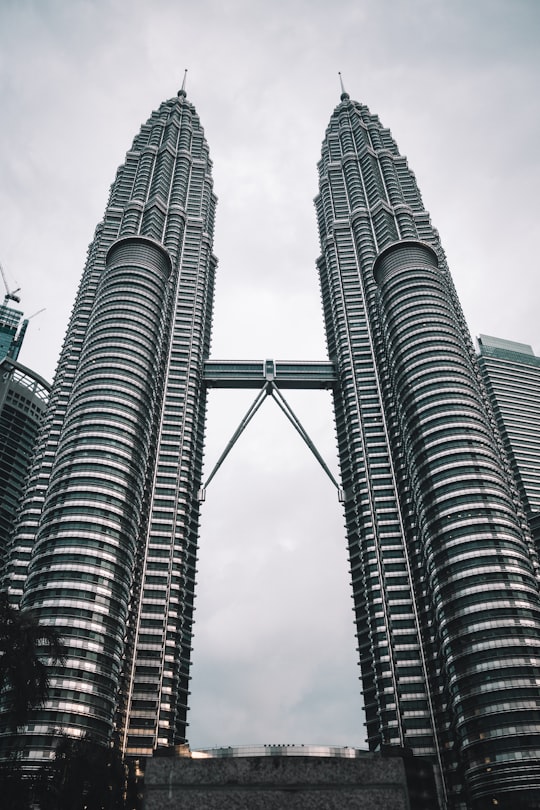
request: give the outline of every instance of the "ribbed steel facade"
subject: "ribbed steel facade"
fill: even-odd
[[[26,729],[25,758],[50,757],[57,733],[88,734],[105,743],[116,735],[127,754],[150,754],[155,747],[184,741],[191,641],[196,549],[205,411],[203,364],[209,353],[215,266],[212,245],[215,206],[208,149],[196,111],[181,90],[178,97],[163,103],[142,127],[116,176],[104,217],[92,242],[57,370],[46,425],[39,444],[23,514],[11,548],[9,578],[12,596],[56,628],[68,646],[67,666],[52,670],[50,698]]]
[[[449,807],[493,807],[495,802],[538,801],[540,782],[540,610],[537,575],[538,564],[487,403],[473,348],[436,231],[431,225],[413,175],[390,134],[370,111],[344,93],[327,129],[319,166],[320,192],[316,200],[321,246],[319,268],[329,353],[339,381],[334,398],[369,746],[404,745],[433,760],[440,774],[442,802]]]

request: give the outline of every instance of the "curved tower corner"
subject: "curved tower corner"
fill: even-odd
[[[319,165],[319,194],[316,201],[321,247],[318,263],[329,354],[338,369],[335,409],[367,727],[369,747],[402,745],[432,760],[438,771],[442,806],[479,808],[537,799],[540,786],[540,689],[537,681],[540,626],[537,561],[479,376],[477,361],[436,230],[431,225],[413,175],[390,134],[370,111],[344,93],[327,129]]]
[[[105,744],[115,737],[127,754],[151,754],[154,747],[184,742],[191,644],[194,583],[205,414],[203,364],[209,353],[216,260],[212,252],[215,204],[208,147],[196,112],[182,89],[177,97],[163,103],[141,128],[114,180],[103,220],[96,229],[66,335],[18,529],[12,542],[8,567],[11,598],[34,610],[41,621],[54,626],[68,646],[67,666],[53,669],[48,703],[34,713],[24,733],[24,756],[32,761],[51,756],[58,734],[89,735]]]

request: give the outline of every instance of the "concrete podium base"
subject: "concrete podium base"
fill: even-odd
[[[375,754],[367,753],[359,758],[285,756],[259,757],[235,757],[200,759],[185,757],[155,757],[146,763],[144,810],[235,810],[347,810],[411,810],[404,762],[400,757],[388,758]]]

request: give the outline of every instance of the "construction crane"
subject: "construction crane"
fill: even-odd
[[[4,299],[4,305],[6,305],[9,300],[11,300],[17,303],[20,303],[20,297],[16,294],[20,291],[20,287],[15,290],[10,290],[7,282],[4,270],[0,263],[0,271],[6,291]]]

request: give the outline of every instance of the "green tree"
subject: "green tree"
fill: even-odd
[[[40,807],[44,810],[124,810],[127,787],[127,769],[123,762],[121,754],[117,749],[100,745],[87,736],[82,738],[62,737],[57,746],[54,761],[47,768],[47,776],[45,788],[40,794]]]
[[[32,780],[27,777],[23,772],[20,761],[15,758],[0,762],[0,806],[12,810],[29,810],[32,806],[32,793],[33,789]]]
[[[61,663],[65,660],[65,650],[58,634],[53,628],[41,624],[31,611],[17,609],[10,604],[7,594],[0,593],[0,731],[4,732],[2,743],[4,759],[0,764],[0,803],[11,810],[26,810],[32,806],[33,780],[23,769],[18,758],[17,729],[26,723],[31,710],[41,705],[47,698],[49,681],[48,662]]]
[[[49,677],[49,663],[62,664],[66,655],[64,646],[56,630],[52,627],[42,624],[30,610],[14,608],[10,603],[7,594],[0,595],[0,694],[2,713],[0,724],[5,730],[12,732],[27,722],[31,710],[43,704],[48,695]]]

